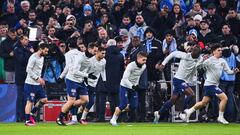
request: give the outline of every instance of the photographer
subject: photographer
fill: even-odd
[[[60,75],[63,70],[63,64],[65,60],[63,53],[62,53],[56,44],[49,44],[49,52],[47,56],[45,57],[44,62],[44,77],[43,77],[46,82],[52,83],[56,83],[57,79]]]

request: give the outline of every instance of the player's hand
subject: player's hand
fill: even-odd
[[[39,77],[37,81],[39,84],[40,82],[40,85],[44,86],[45,84],[45,80],[40,77]]]
[[[134,91],[138,91],[139,90],[139,86],[137,85],[133,85],[132,88]]]
[[[234,73],[239,73],[240,71],[238,68],[235,68],[234,71]]]
[[[90,73],[88,76],[88,78],[93,79],[94,80],[98,78],[94,75],[92,74],[94,73]]]
[[[207,54],[205,55],[203,55],[203,61],[207,60],[209,57],[209,55]]]
[[[162,64],[158,64],[156,67],[156,69],[159,69],[160,71],[164,71],[162,70],[166,67]]]

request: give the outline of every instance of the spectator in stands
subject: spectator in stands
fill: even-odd
[[[227,0],[219,0],[219,4],[220,3],[218,7],[217,6],[217,10],[218,16],[219,14],[222,18],[222,20],[225,20],[225,18],[227,15],[229,10],[229,6],[227,2]]]
[[[23,2],[22,0],[20,4],[21,8],[21,11],[17,13],[19,14],[17,14],[19,19],[24,18],[22,19],[28,20],[28,13],[30,9],[31,6],[28,0],[23,0]]]
[[[77,31],[77,29],[74,25],[74,22],[71,20],[66,20],[66,21],[63,27],[59,29],[56,33],[56,37],[59,39],[66,41],[73,33]]]
[[[36,11],[32,10],[30,10],[28,14],[28,20],[25,21],[27,21],[27,25],[33,27],[36,25],[37,16]]]
[[[85,4],[83,8],[83,13],[81,17],[80,18],[79,17],[77,21],[79,25],[79,27],[83,28],[86,22],[86,21],[91,20],[94,26],[96,26],[96,19],[93,15],[93,11],[91,5],[87,4]]]
[[[194,8],[187,13],[187,14],[191,16],[194,16],[198,14],[202,16],[204,18],[207,14],[202,8],[200,3],[198,2],[196,2],[193,7]]]
[[[135,20],[135,22],[134,26],[131,27],[129,31],[129,35],[131,39],[132,37],[136,36],[139,36],[141,41],[145,40],[144,39],[144,33],[147,27],[148,27],[145,22],[143,16],[141,14],[137,14],[139,15],[136,15]]]
[[[154,18],[152,23],[151,26],[155,29],[156,33],[156,38],[162,41],[165,37],[164,32],[170,29],[173,29],[171,28],[175,25],[174,24],[170,17],[169,16],[169,9],[167,8],[162,9],[159,13],[158,16],[157,16]]]
[[[8,28],[8,26],[7,22],[1,21],[0,22],[0,43],[4,40],[6,39]]]
[[[18,41],[14,48],[15,68],[15,83],[17,87],[17,91],[18,95],[16,103],[17,117],[17,121],[23,121],[24,119],[24,110],[25,104],[23,96],[24,96],[24,82],[26,78],[27,74],[26,72],[26,68],[28,61],[29,58],[34,51],[32,47],[29,45],[29,41],[27,36],[25,35],[23,35],[19,37],[19,43]]]
[[[185,23],[185,19],[180,5],[178,4],[174,4],[172,10],[169,15],[169,16],[172,21],[174,25],[172,29],[175,31],[176,38],[181,38],[183,35],[183,29],[182,31],[183,26],[182,28],[184,21]]]
[[[18,22],[18,18],[15,11],[15,7],[14,4],[13,4],[9,2],[7,5],[7,11],[4,15],[3,13],[2,19],[7,22],[7,23],[9,26],[9,28],[13,28],[17,23]]]
[[[154,30],[150,27],[148,28],[147,28],[144,34],[145,40],[143,41],[143,45],[146,46],[148,55],[148,57],[146,65],[147,65],[148,81],[158,81],[160,78],[160,72],[157,72],[160,70],[155,69],[155,66],[158,62],[163,60],[164,58],[162,48],[162,42],[159,40],[155,38],[155,34]]]
[[[15,72],[14,63],[14,55],[13,50],[15,43],[17,40],[16,30],[12,28],[11,27],[7,33],[7,38],[3,41],[2,42],[0,48],[0,58],[1,56],[4,60],[4,68],[6,75],[5,82],[8,83],[14,83],[15,81],[15,74],[14,70]]]
[[[220,18],[222,17],[218,15],[216,11],[216,6],[212,3],[211,3],[206,7],[208,8],[207,15],[204,19],[208,21],[210,23],[209,26],[212,31],[216,34],[220,34],[221,32],[221,26],[223,22],[222,18]]]
[[[230,25],[226,24],[225,23],[222,27],[221,31],[222,31],[221,35],[218,36],[218,41],[221,43],[225,43],[221,45],[225,45],[222,47],[229,47],[233,45],[237,45],[237,40],[236,36],[233,35],[231,31]]]
[[[60,29],[61,27],[61,26],[58,21],[57,19],[57,15],[52,15],[49,19],[48,23],[46,27],[47,30],[49,26],[50,27],[55,27],[56,29]]]
[[[95,27],[94,28],[93,21],[91,20],[86,20],[84,24],[83,32],[82,34],[85,45],[87,45],[91,42],[96,42],[98,39],[98,32]]]
[[[129,35],[129,32],[125,29],[120,29],[120,33],[119,34],[122,39],[123,43],[123,50],[126,51],[127,51],[127,49],[131,41],[131,39]]]
[[[129,31],[130,28],[132,27],[131,20],[130,16],[127,14],[122,16],[124,17],[123,18],[119,28],[121,29],[125,29]]]
[[[63,8],[62,12],[59,16],[58,18],[58,22],[59,22],[62,27],[64,23],[65,23],[66,19],[67,16],[71,14],[71,9],[70,8],[66,6],[66,7]],[[60,14],[56,12],[57,11],[59,10],[57,10],[56,9],[55,13]],[[60,12],[61,11],[59,11],[59,12]]]
[[[108,41],[109,37],[107,32],[106,29],[101,26],[99,27],[102,27],[97,29],[99,29],[98,32],[99,40],[103,40]]]
[[[101,17],[101,22],[99,26],[103,27],[107,32],[108,36],[110,37],[108,38],[114,38],[117,34],[117,29],[115,25],[111,24],[109,16],[106,12],[105,15],[104,13]]]
[[[56,29],[53,25],[52,27],[48,27],[47,32],[48,30],[48,34],[47,37],[48,43],[52,44],[53,43],[57,45],[58,47],[59,43],[59,39],[55,36],[56,30]]]
[[[203,20],[201,15],[197,14],[198,15],[195,15],[193,19],[195,23],[195,29],[199,31],[200,29],[200,22]]]
[[[177,43],[175,37],[174,39],[174,34],[172,30],[169,30],[165,32],[165,39],[163,41],[162,45],[162,49],[164,57],[164,58],[168,56],[171,53],[177,50]],[[171,65],[173,61],[170,61],[169,63],[165,65],[165,67],[163,71],[165,80],[168,81],[172,80],[171,79]],[[171,88],[171,84],[169,83],[167,83],[167,89],[169,96],[170,94]]]
[[[231,8],[231,10],[230,8],[226,17],[226,22],[230,25],[233,36],[234,35],[237,37],[239,37],[240,33],[240,20],[238,18],[236,10]]]
[[[209,29],[209,22],[206,20],[202,20],[200,23],[200,30],[198,34],[198,41],[203,43],[205,45],[209,43],[216,43],[217,41],[217,37],[211,29]]]
[[[154,17],[158,15],[158,9],[156,4],[150,3],[143,9],[142,14],[144,19],[146,23],[146,25],[150,26],[152,22],[152,20]]]

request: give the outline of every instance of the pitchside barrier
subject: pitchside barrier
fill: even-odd
[[[0,122],[16,122],[16,107],[17,93],[17,89],[15,84],[7,83],[3,84],[0,84],[0,115]]]
[[[171,111],[172,119],[171,117],[172,122],[184,122],[180,119],[179,114],[181,113],[185,110],[183,108],[184,98],[185,100],[186,96],[181,96],[181,97],[171,109]],[[189,82],[189,84],[193,90],[195,94],[195,97],[190,106],[190,107],[194,105],[195,103],[199,101],[199,86],[197,74],[197,70],[196,73],[191,82]],[[172,84],[173,78],[178,68],[179,64],[180,63],[175,63],[171,64],[171,84]],[[194,122],[198,121],[198,119],[199,111],[197,110],[196,112],[192,114],[189,120],[190,122]],[[171,94],[173,94],[173,92],[174,86],[172,85],[171,90]]]

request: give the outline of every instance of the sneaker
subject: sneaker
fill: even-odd
[[[88,124],[87,120],[83,119],[82,120],[81,118],[80,123],[84,125]]]
[[[184,112],[179,115],[180,118],[185,122],[189,123],[189,119],[191,114],[189,113],[189,109],[185,109]]]
[[[79,123],[76,121],[72,120],[68,123],[66,124],[68,125],[77,125]]]
[[[36,124],[35,117],[34,115],[30,115],[30,121],[32,121],[32,123]]]
[[[180,113],[179,116],[182,121],[183,119],[183,122],[186,122],[186,117],[187,119],[186,114],[187,113]]]
[[[155,111],[154,114],[154,118],[153,123],[156,124],[160,121],[159,120],[160,116],[158,111]]]
[[[59,118],[57,118],[56,122],[57,124],[62,126],[66,126],[66,124],[65,124],[63,119]]]
[[[110,122],[111,125],[114,126],[118,126],[117,122],[116,121],[116,120],[111,119]]]
[[[226,120],[224,120],[226,119],[222,117],[218,117],[217,120],[219,122],[223,124],[228,124],[230,123]]]
[[[37,125],[30,120],[29,120],[25,122],[25,125],[28,126],[33,126]]]

